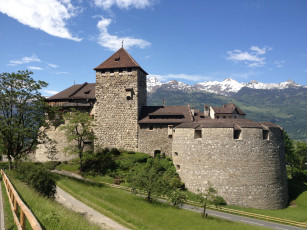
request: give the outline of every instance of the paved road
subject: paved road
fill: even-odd
[[[3,204],[4,206],[3,202],[2,191],[1,183],[2,177],[0,180],[0,230],[5,230],[4,219],[4,213]]]
[[[57,189],[56,200],[63,205],[68,208],[76,212],[82,213],[86,218],[90,221],[99,225],[104,229],[125,230],[129,230],[129,229],[121,225],[108,217],[107,217],[73,197],[69,194],[60,188],[58,186]]]
[[[282,230],[301,230],[305,228],[300,228],[296,227],[267,221],[250,218],[221,212],[211,210],[207,210],[208,215],[210,215],[219,218],[225,219],[231,221],[239,222],[247,224],[255,225],[268,228]],[[182,208],[184,209],[191,210],[197,212],[202,212],[202,208],[198,208],[188,205],[183,205]]]

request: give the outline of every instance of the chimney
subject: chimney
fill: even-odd
[[[191,109],[191,113],[193,117],[195,114],[195,110],[192,106]]]
[[[204,116],[207,117],[209,116],[209,107],[210,106],[206,105],[204,107]]]

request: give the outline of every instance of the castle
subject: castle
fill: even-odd
[[[270,209],[286,208],[288,200],[287,179],[285,161],[285,154],[282,128],[270,122],[256,122],[245,118],[245,113],[233,103],[219,107],[204,106],[204,111],[198,111],[188,106],[147,106],[146,73],[124,48],[121,48],[105,61],[94,69],[96,73],[96,83],[85,83],[81,85],[74,85],[51,97],[46,100],[51,106],[58,106],[64,109],[73,107],[90,113],[95,119],[95,133],[97,137],[96,143],[103,147],[116,148],[147,153],[153,156],[157,154],[164,154],[172,158],[177,171],[188,189],[194,192],[203,191],[211,183],[228,203],[248,207]],[[67,143],[64,134],[55,129],[50,129],[46,133],[58,142],[59,160],[64,160],[68,157],[60,154]],[[36,160],[45,161],[45,148],[40,146],[36,153]]]

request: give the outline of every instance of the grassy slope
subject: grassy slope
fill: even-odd
[[[294,201],[297,206],[295,207],[289,207],[285,209],[279,210],[265,210],[245,208],[238,207],[232,206],[227,206],[225,207],[233,208],[238,210],[242,210],[254,213],[264,214],[265,215],[277,217],[291,220],[305,222],[307,221],[307,183],[304,184],[300,182],[289,180],[289,187],[290,201]],[[59,169],[75,172],[79,171],[78,170],[78,166],[77,162],[68,162],[68,164],[62,164],[56,167]],[[106,176],[95,176],[97,177],[90,176],[86,177],[97,182],[101,181],[102,182],[113,183],[113,178]],[[145,154],[138,153],[138,155],[130,155],[124,154],[119,158],[127,162],[127,157],[134,157],[141,158]],[[192,200],[197,201],[195,194],[187,191],[188,199]],[[126,184],[121,184],[124,185]]]
[[[65,208],[56,202],[49,199],[44,198],[36,193],[33,189],[30,188],[26,185],[18,180],[13,178],[10,172],[8,175],[14,185],[20,196],[28,207],[29,207],[41,224],[43,229],[54,230],[62,229],[69,230],[78,230],[84,229],[91,230],[102,229],[96,225],[89,223],[85,218],[80,215]]]
[[[14,223],[14,219],[11,210],[10,204],[7,196],[6,193],[5,187],[3,182],[1,179],[1,184],[3,196],[4,208],[5,220],[4,218],[5,224],[5,229],[16,230],[18,229]]]
[[[201,218],[200,214],[180,209],[175,208],[166,204],[156,203],[147,203],[144,198],[138,197],[127,192],[120,190],[104,186],[98,183],[82,182],[83,181],[69,179],[62,176],[58,183],[59,186],[77,198],[100,212],[133,229],[179,229],[239,229],[262,229],[253,226],[237,223],[211,218],[206,220]]]

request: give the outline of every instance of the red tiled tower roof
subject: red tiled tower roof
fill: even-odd
[[[129,54],[124,48],[121,48],[110,57],[105,61],[95,68],[93,69],[96,70],[112,69],[121,68],[130,68],[135,67],[139,68],[146,74],[147,74],[140,66]]]

